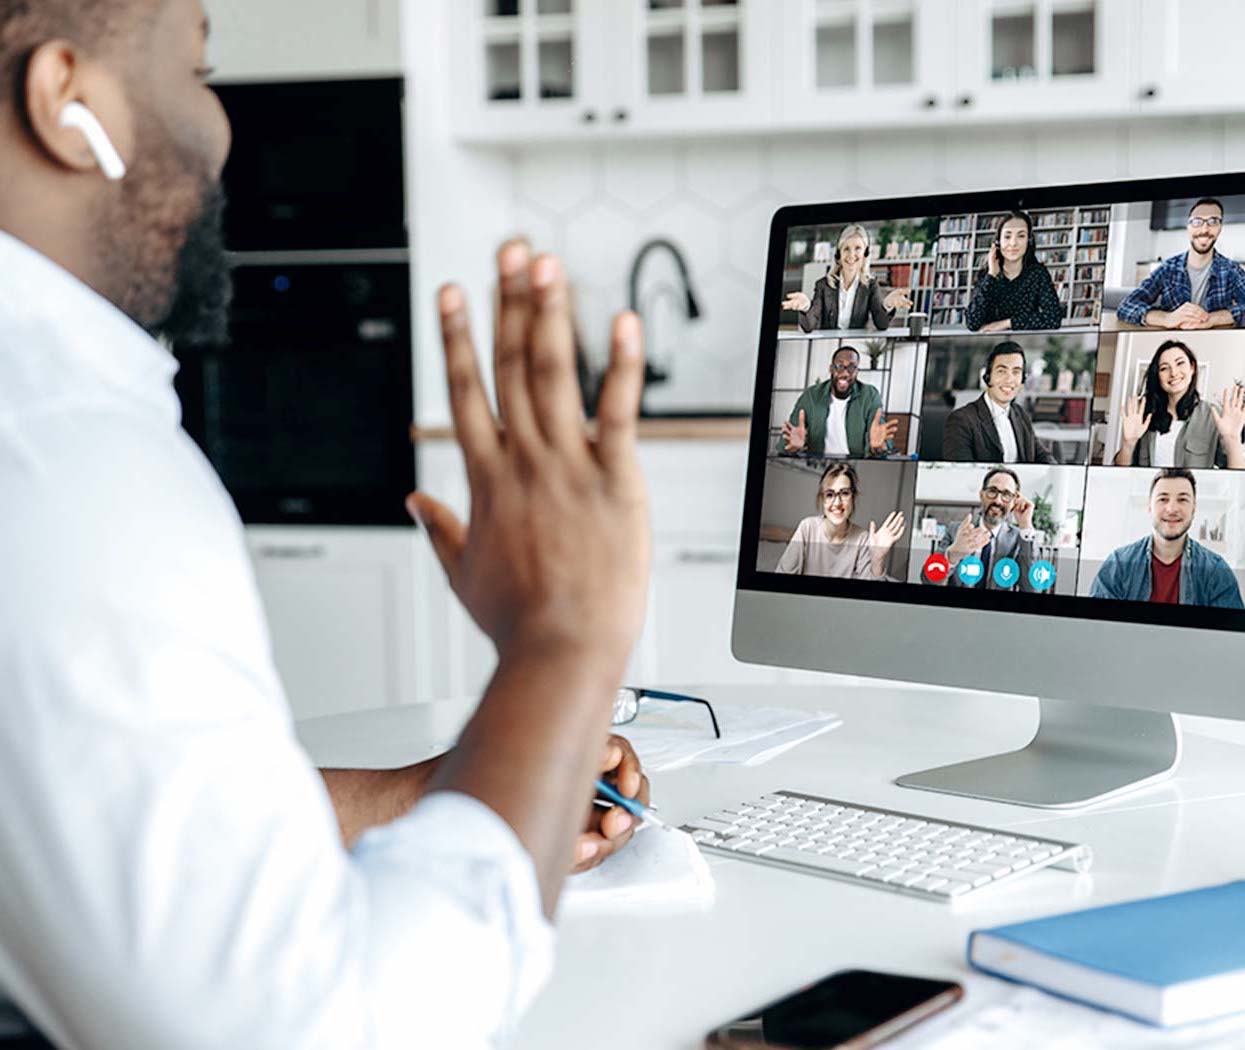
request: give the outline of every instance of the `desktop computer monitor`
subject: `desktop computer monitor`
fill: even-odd
[[[1181,739],[1171,712],[1245,718],[1237,680],[1245,655],[1245,276],[1235,258],[1245,258],[1245,175],[1232,174],[795,206],[778,211],[771,228],[734,612],[733,650],[740,660],[1039,697],[1041,726],[1027,749],[901,777],[902,785],[1043,806],[1076,806],[1165,777],[1178,763]]]

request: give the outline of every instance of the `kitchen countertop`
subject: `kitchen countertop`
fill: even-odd
[[[751,422],[750,417],[645,417],[638,421],[638,437],[640,441],[675,440],[697,440],[710,441],[733,440],[746,441],[750,433]],[[412,442],[445,442],[454,440],[454,432],[451,426],[422,427],[412,424],[410,434]],[[590,420],[588,424],[591,433],[595,428],[595,422]]]

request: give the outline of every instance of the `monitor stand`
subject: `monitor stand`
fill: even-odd
[[[1097,803],[1163,779],[1173,773],[1181,754],[1181,729],[1171,714],[1040,699],[1040,722],[1031,743],[1018,750],[905,775],[894,781],[901,786],[1043,808],[1072,808]]]

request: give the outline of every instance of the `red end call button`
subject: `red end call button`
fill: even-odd
[[[933,583],[941,583],[946,580],[950,572],[950,563],[945,555],[936,553],[932,555],[925,561],[923,569],[926,578]]]

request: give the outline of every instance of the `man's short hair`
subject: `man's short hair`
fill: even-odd
[[[1223,203],[1219,199],[1211,197],[1203,197],[1195,202],[1189,210],[1190,217],[1198,207],[1205,205],[1217,207],[1220,212],[1221,216],[1225,214],[1225,209]]]
[[[1024,350],[1019,343],[1012,340],[1007,340],[997,344],[991,349],[984,366],[985,373],[988,377],[992,370],[994,362],[998,357],[1010,355],[1018,355],[1022,356],[1023,367],[1027,370],[1027,360]]]
[[[118,34],[137,28],[145,17],[154,17],[159,5],[158,0],[0,0],[0,105],[22,98],[27,61],[34,50],[47,41],[63,38],[93,49],[108,43]]]
[[[850,352],[856,355],[857,359],[860,360],[861,356],[860,352],[856,347],[849,345],[845,345],[838,348],[832,355],[831,361],[841,353],[846,352]]]
[[[1196,477],[1190,470],[1183,468],[1163,468],[1153,478],[1149,490],[1151,497],[1156,486],[1161,480],[1174,479],[1183,479],[1189,482],[1195,497],[1197,489]]]
[[[992,478],[999,474],[1005,474],[1012,478],[1016,485],[1017,491],[1020,491],[1022,487],[1021,480],[1017,473],[1008,467],[1002,465],[998,465],[990,468],[985,476],[982,485],[982,491],[989,486]]]

